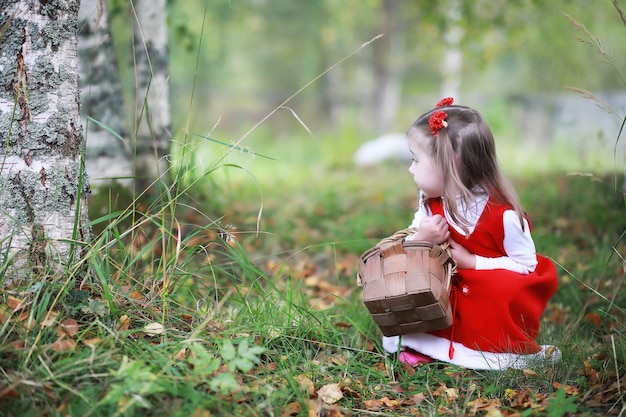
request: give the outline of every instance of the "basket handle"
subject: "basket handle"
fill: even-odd
[[[419,228],[413,227],[408,227],[410,228],[403,229],[396,232],[392,235],[388,237],[381,240],[377,245],[378,247],[382,244],[390,243],[398,240],[402,241],[407,237],[416,233],[417,233],[418,229]]]
[[[457,269],[457,265],[451,256],[450,249],[450,245],[448,241],[446,241],[439,245],[434,246],[431,252],[432,255],[433,251],[437,251],[436,257],[440,258],[443,253],[445,252],[447,256],[445,261],[443,265],[445,276],[445,287],[450,289],[451,282],[453,277],[456,273]]]
[[[407,236],[416,231],[416,229],[412,229],[403,229],[384,239],[379,242],[376,247],[379,248],[381,255],[386,258],[404,253],[403,244],[404,241]]]

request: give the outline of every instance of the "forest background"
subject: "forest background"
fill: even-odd
[[[523,1],[512,4],[489,1],[461,2],[396,2],[392,1],[350,2],[317,1],[309,2],[211,2],[205,16],[202,2],[190,2],[181,7],[172,2],[169,12],[173,120],[182,123],[188,116],[190,88],[195,54],[200,58],[195,89],[197,107],[193,110],[192,126],[200,131],[211,130],[220,138],[238,137],[280,103],[364,43],[383,33],[382,37],[331,70],[291,100],[288,106],[298,117],[283,108],[266,121],[255,137],[269,131],[276,141],[332,136],[339,149],[352,150],[365,141],[389,132],[403,132],[438,96],[455,95],[458,102],[474,105],[489,116],[499,142],[517,145],[556,143],[575,145],[583,162],[589,150],[614,143],[621,120],[597,110],[568,87],[586,89],[621,111],[625,107],[621,77],[595,50],[579,40],[585,35],[576,30],[564,13],[584,24],[605,46],[615,68],[624,68],[626,58],[618,50],[623,34],[622,22],[609,0],[590,4],[576,0],[555,2]],[[207,33],[199,52],[196,47],[202,29]],[[558,169],[558,158],[542,168]],[[246,145],[254,148],[254,137]],[[306,124],[313,136],[301,127]]]
[[[295,2],[264,1],[168,3],[170,101],[173,139],[182,137],[185,129],[229,143],[235,141],[302,87],[307,86],[265,120],[241,145],[251,148],[285,142],[321,142],[319,157],[330,140],[337,158],[349,163],[355,150],[366,141],[387,133],[403,133],[416,117],[440,97],[453,94],[459,103],[472,104],[487,116],[502,149],[502,156],[513,153],[514,157],[504,161],[510,174],[530,169],[552,170],[598,168],[618,171],[625,164],[623,140],[617,156],[612,155],[622,118],[599,108],[576,89],[585,89],[620,112],[626,107],[621,76],[616,69],[626,66],[626,58],[617,51],[624,25],[609,0],[590,4],[574,0],[552,2],[528,0],[511,4],[495,1],[462,2],[348,1]],[[132,69],[128,46],[128,4],[115,0],[111,4],[112,29],[128,103],[132,103]],[[574,27],[567,15],[580,22],[605,45],[611,64],[586,42],[585,34]],[[285,157],[280,150],[291,152],[290,146],[276,148],[278,163],[256,163],[255,175],[285,167]],[[199,146],[197,156],[204,164],[215,159],[215,147]],[[345,59],[350,54],[379,35],[383,36]]]
[[[23,415],[41,412],[76,415],[251,415],[432,414],[503,415],[624,413],[624,207],[622,185],[626,151],[619,135],[626,111],[625,56],[620,53],[626,22],[612,1],[542,1],[356,1],[201,0],[167,3],[171,121],[169,160],[176,183],[145,200],[91,180],[90,217],[96,233],[90,275],[71,278],[78,286],[52,286],[12,293],[2,310],[3,362],[2,409]],[[517,186],[534,225],[537,248],[558,262],[561,288],[546,313],[542,340],[556,343],[565,354],[561,365],[498,373],[482,373],[441,366],[406,369],[381,353],[379,334],[360,302],[354,278],[358,255],[382,238],[407,225],[415,208],[415,189],[402,156],[366,167],[354,163],[355,152],[367,141],[389,133],[403,133],[419,114],[447,95],[482,111],[494,131],[502,164]],[[135,122],[129,2],[113,0],[107,3],[125,105],[128,126]],[[39,328],[26,323],[29,315],[43,319]]]

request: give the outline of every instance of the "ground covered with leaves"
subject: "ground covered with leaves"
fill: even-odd
[[[623,415],[626,411],[625,256],[626,205],[611,177],[559,175],[515,181],[531,219],[538,251],[552,258],[558,266],[560,286],[544,315],[540,342],[558,345],[564,355],[559,363],[501,372],[473,371],[440,363],[409,367],[382,353],[380,333],[362,303],[355,278],[358,255],[409,222],[416,202],[410,182],[390,185],[407,170],[384,166],[365,173],[334,173],[334,186],[295,190],[276,185],[290,196],[288,200],[267,198],[261,206],[256,198],[242,199],[243,191],[207,204],[191,189],[184,197],[144,204],[103,217],[93,226],[99,231],[87,258],[69,275],[40,274],[27,283],[9,285],[0,292],[0,414],[26,416],[218,416],[315,416],[422,415],[509,416]],[[364,189],[361,181],[381,185]]]

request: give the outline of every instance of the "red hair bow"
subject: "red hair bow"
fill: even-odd
[[[430,130],[436,138],[439,130],[443,127],[447,127],[448,125],[445,119],[447,115],[444,111],[436,110],[431,115],[428,121]]]
[[[437,103],[436,108],[438,108],[451,105],[453,104],[454,100],[452,97],[447,97],[442,99]]]

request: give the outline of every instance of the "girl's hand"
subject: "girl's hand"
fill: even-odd
[[[470,252],[454,240],[450,239],[449,241],[450,245],[450,250],[451,256],[456,262],[459,269],[476,269],[476,256]]]
[[[420,223],[419,228],[413,239],[416,240],[422,240],[432,242],[436,244],[441,244],[449,239],[450,235],[447,222],[441,215],[436,214],[436,215],[423,218]]]

